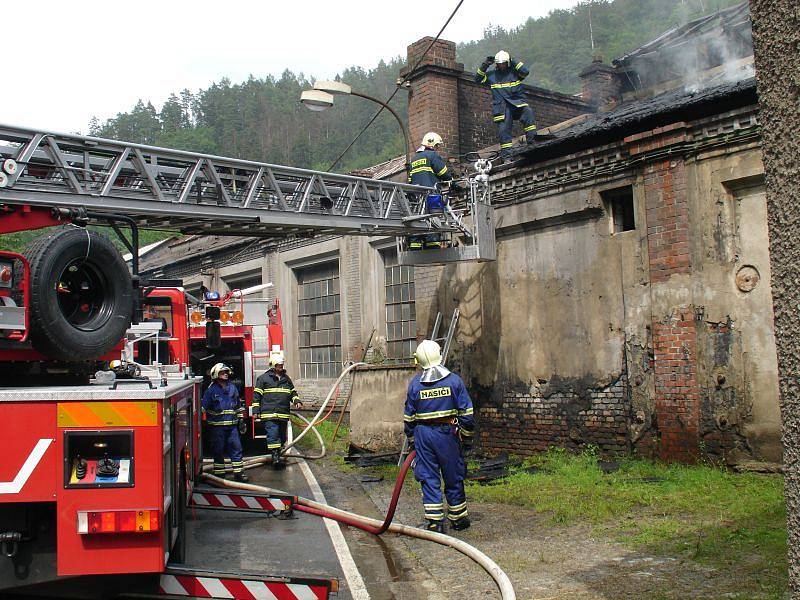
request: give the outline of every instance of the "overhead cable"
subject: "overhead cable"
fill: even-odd
[[[415,71],[435,43],[440,37],[465,0],[460,0],[440,30],[413,66],[408,72],[409,74]],[[377,111],[357,135],[335,160],[327,170],[331,171],[339,162],[383,111],[385,106],[381,106]],[[388,104],[394,97],[399,89],[407,81],[406,77],[397,85],[385,104]]]

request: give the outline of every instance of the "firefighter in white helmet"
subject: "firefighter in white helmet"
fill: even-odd
[[[210,370],[211,383],[204,393],[201,404],[206,416],[213,459],[213,475],[225,478],[225,455],[231,458],[235,481],[245,482],[249,480],[243,470],[242,448],[238,424],[243,417],[244,409],[236,385],[229,381],[233,369],[223,363],[217,363]]]
[[[263,420],[267,443],[267,453],[272,455],[272,469],[280,469],[285,467],[285,462],[281,454],[282,447],[286,443],[288,424],[291,417],[290,409],[293,404],[296,409],[302,406],[293,383],[285,371],[285,359],[283,351],[273,351],[270,355],[270,368],[257,378],[254,390],[254,397],[252,405],[254,417]]]
[[[498,125],[500,141],[501,157],[509,158],[513,144],[512,128],[514,120],[520,120],[528,145],[535,142],[536,128],[533,112],[527,101],[522,84],[522,80],[529,75],[529,70],[521,61],[511,58],[508,52],[501,50],[494,56],[488,56],[477,70],[474,80],[478,83],[490,86],[492,94],[492,109],[493,121]],[[495,67],[491,72],[489,68],[493,62]]]
[[[422,143],[413,156],[410,164],[409,179],[411,184],[434,188],[439,181],[451,181],[453,176],[443,158],[438,154],[437,150],[443,143],[442,137],[437,132],[428,132],[423,136]],[[441,248],[441,238],[437,233],[418,236],[410,236],[409,241],[409,250],[415,250],[437,248]],[[437,194],[436,196],[441,200],[441,196]]]
[[[452,529],[463,530],[470,526],[464,487],[465,465],[461,448],[471,446],[474,427],[473,406],[462,379],[442,365],[440,346],[432,340],[423,340],[416,349],[415,358],[422,371],[414,376],[409,384],[404,412],[404,432],[417,453],[414,469],[415,478],[421,483],[424,513],[428,523],[426,529],[440,533],[444,531],[445,510],[441,488],[443,478],[448,507],[446,515]]]

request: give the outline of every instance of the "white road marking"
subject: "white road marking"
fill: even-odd
[[[219,579],[203,577],[196,577],[197,580],[213,598],[226,598],[230,599],[234,598],[233,594],[225,587]]]
[[[337,522],[327,518],[322,518],[339,560],[353,600],[369,600],[370,596],[363,579],[360,574]],[[327,504],[327,501],[317,481],[305,460],[297,459],[301,470],[310,488],[315,501]]]
[[[53,441],[53,439],[40,439],[25,461],[18,473],[12,481],[0,482],[0,494],[15,494],[19,493]]]

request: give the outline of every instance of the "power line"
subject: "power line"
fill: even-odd
[[[436,36],[431,42],[408,73],[413,73],[421,63],[434,44],[440,37],[465,0],[460,0]],[[383,111],[385,106],[381,106],[368,122],[350,143],[334,161],[327,170],[331,171],[339,162]],[[398,84],[386,102],[387,105],[393,99],[397,92],[408,79],[404,78]]]

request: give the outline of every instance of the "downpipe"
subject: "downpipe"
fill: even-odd
[[[416,456],[416,451],[412,451],[403,463],[397,478],[388,510],[383,522],[298,496],[295,510],[335,520],[373,534],[380,535],[387,531],[437,543],[458,551],[478,564],[492,577],[499,589],[502,600],[515,600],[516,596],[510,580],[503,570],[490,558],[476,548],[458,538],[405,525],[392,523],[401,491],[407,472]],[[288,495],[285,491],[254,484],[233,482],[205,473],[202,478],[217,486],[246,490],[262,493]]]

